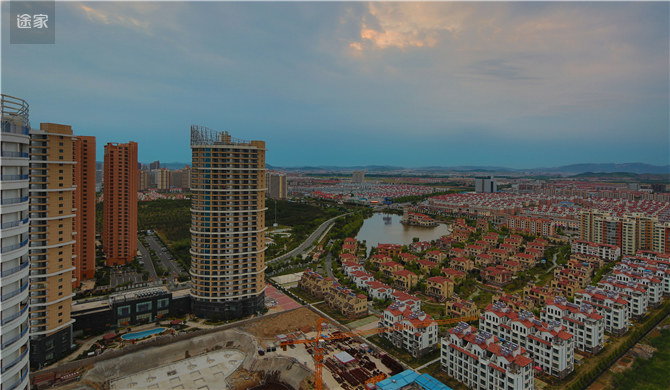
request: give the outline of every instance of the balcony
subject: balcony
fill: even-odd
[[[19,175],[13,174],[15,175],[0,175],[0,181],[11,181],[28,180],[29,176],[30,175],[25,174]]]
[[[26,202],[29,200],[29,197],[27,196],[23,197],[17,198],[6,198],[1,200],[0,204],[3,205],[8,205],[17,204],[21,203]]]
[[[25,152],[9,151],[1,151],[0,157],[16,158],[28,158],[29,154]]]
[[[4,373],[18,363],[25,358],[28,353],[29,349],[27,347],[17,358],[8,364],[7,365],[3,365],[1,372]]]
[[[26,282],[20,289],[16,290],[13,291],[2,295],[1,300],[3,302],[18,295],[23,292],[28,288],[28,283]]]
[[[29,222],[29,218],[24,218],[26,219],[14,221],[2,223],[0,226],[3,229],[7,229],[30,223]]]
[[[20,311],[6,318],[2,319],[1,323],[3,326],[12,321],[18,318],[24,314],[28,309],[28,305],[26,304]]]
[[[1,347],[2,350],[6,349],[6,348],[22,338],[28,333],[29,327],[25,327],[25,329],[18,335],[9,340],[2,342]]]
[[[19,243],[3,247],[2,248],[0,253],[7,253],[21,248],[27,245],[28,243],[28,239],[25,240]]]
[[[30,263],[26,262],[16,267],[10,269],[4,270],[0,273],[0,277],[6,277],[14,274],[28,267]]]

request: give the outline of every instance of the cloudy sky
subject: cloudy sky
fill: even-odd
[[[141,161],[190,161],[189,130],[191,123],[228,131],[236,138],[265,140],[269,149],[267,162],[278,166],[379,164],[408,166],[491,165],[526,168],[585,162],[639,162],[669,164],[669,3],[311,3],[57,2],[56,45],[9,45],[8,22],[2,25],[2,91],[29,101],[33,126],[50,121],[72,125],[76,133],[97,136],[99,161],[104,143],[138,141]],[[7,2],[3,2],[3,22],[8,18]]]

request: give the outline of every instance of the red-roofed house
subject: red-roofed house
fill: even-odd
[[[393,286],[397,289],[408,291],[412,288],[417,285],[418,281],[418,276],[414,273],[410,271],[404,269],[402,270],[396,271],[391,274],[391,278],[393,279]]]
[[[475,266],[474,262],[470,259],[463,257],[458,257],[451,259],[450,262],[451,267],[455,269],[463,272],[467,272],[475,268]]]

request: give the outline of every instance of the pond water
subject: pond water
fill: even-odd
[[[402,216],[393,214],[375,213],[373,216],[365,220],[356,238],[359,241],[366,241],[368,253],[372,247],[376,247],[380,243],[402,244],[403,245],[411,244],[414,237],[418,237],[422,241],[429,241],[434,240],[450,232],[449,226],[445,224],[440,224],[435,227],[422,227],[405,225],[401,223]]]

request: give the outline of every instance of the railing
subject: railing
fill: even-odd
[[[0,253],[5,253],[13,251],[27,245],[28,243],[28,239],[27,239],[22,242],[5,247],[2,247]]]
[[[28,218],[24,218],[26,219],[14,221],[2,223],[0,226],[3,229],[7,229],[19,226],[22,224],[26,224],[30,221],[29,220]]]
[[[28,305],[26,304],[23,309],[22,309],[18,312],[6,318],[3,318],[1,322],[2,325],[4,325],[10,322],[24,314],[28,309]]]
[[[24,100],[13,96],[2,94],[1,97],[1,112],[3,117],[8,116],[16,116],[21,117],[24,121],[28,122],[29,112],[29,107],[28,103]]]
[[[1,348],[4,349],[8,346],[12,344],[20,339],[25,336],[29,329],[30,328],[26,326],[24,330],[18,335],[9,340],[2,343]]]
[[[27,354],[29,350],[27,347],[21,354],[20,356],[16,358],[16,359],[7,365],[2,367],[2,373],[6,372],[8,370],[21,361]]]
[[[30,370],[26,369],[21,376],[18,381],[17,381],[8,387],[8,390],[13,390],[17,388],[25,379],[29,372],[29,371]]]
[[[0,175],[0,181],[8,181],[23,180],[27,180],[29,177],[29,175],[25,174],[21,175]]]
[[[28,267],[30,263],[26,262],[16,267],[0,272],[0,277],[5,277],[11,275],[24,269]]]
[[[18,290],[13,291],[7,294],[2,295],[1,300],[3,302],[18,295],[23,292],[28,288],[28,283],[27,283],[24,285]]]
[[[26,152],[8,151],[1,151],[0,156],[5,157],[11,157],[28,158],[29,156],[30,155]]]
[[[7,205],[21,203],[28,201],[29,197],[27,196],[19,198],[10,198],[2,199],[0,204],[5,205]]]

